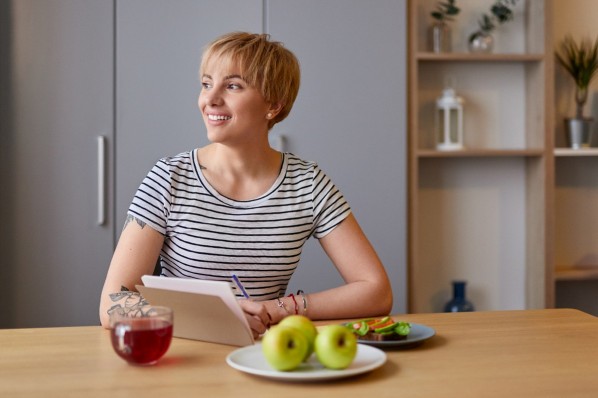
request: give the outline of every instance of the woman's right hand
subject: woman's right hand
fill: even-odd
[[[260,335],[264,334],[271,324],[271,318],[264,303],[244,299],[240,299],[239,303],[245,314],[253,334],[254,339],[257,339]]]

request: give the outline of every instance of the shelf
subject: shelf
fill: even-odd
[[[421,149],[417,151],[417,156],[421,158],[444,158],[467,157],[538,157],[543,155],[544,151],[541,149],[469,149],[450,151],[441,151],[430,149]]]
[[[581,149],[561,148],[555,148],[554,155],[558,157],[575,157],[586,156],[590,157],[594,156],[598,156],[598,148],[585,148]]]
[[[515,53],[509,54],[493,54],[495,53],[485,54],[457,53],[441,53],[419,52],[416,56],[417,61],[460,62],[542,62],[544,59],[542,54],[519,54]]]
[[[588,280],[598,280],[598,265],[596,266],[557,266],[555,270],[555,280],[560,281]]]
[[[440,311],[452,280],[462,278],[471,283],[471,293],[480,310],[495,310],[510,308],[541,308],[553,305],[552,209],[553,151],[554,114],[553,109],[553,69],[554,58],[551,31],[551,0],[524,1],[508,31],[501,34],[502,45],[497,46],[498,53],[481,54],[468,52],[462,40],[471,28],[469,19],[463,18],[452,25],[456,52],[436,53],[428,51],[429,13],[437,2],[430,0],[408,0],[408,148],[409,160],[408,269],[409,311],[417,313]],[[464,129],[470,138],[465,149],[452,151],[437,151],[435,110],[437,98],[450,79],[458,81],[458,91],[466,102]],[[470,0],[463,11],[471,16],[486,12],[488,5]]]

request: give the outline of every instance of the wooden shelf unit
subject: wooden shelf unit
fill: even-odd
[[[488,310],[550,307],[554,301],[554,277],[552,244],[553,145],[553,61],[551,31],[551,0],[525,2],[520,40],[523,53],[504,48],[492,54],[472,54],[461,48],[454,48],[454,53],[442,54],[429,53],[422,36],[432,21],[429,14],[436,4],[430,0],[409,0],[408,5],[409,40],[408,56],[409,168],[408,260],[409,312],[437,312],[450,297],[450,282],[454,279],[467,279],[468,296],[480,310]],[[465,149],[453,152],[435,150],[433,121],[434,103],[449,77],[457,77],[457,94],[464,97]],[[481,15],[491,3],[469,1],[461,7],[477,7]],[[451,24],[453,32],[476,27],[459,25],[459,16]]]

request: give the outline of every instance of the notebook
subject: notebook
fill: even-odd
[[[254,344],[253,336],[246,318],[228,282],[180,278],[162,277],[145,274],[142,278],[143,285],[136,285],[137,289],[151,305],[168,306],[174,310],[174,321],[173,336],[178,337],[236,346],[245,346]]]

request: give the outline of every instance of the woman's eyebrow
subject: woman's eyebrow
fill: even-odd
[[[224,81],[234,79],[239,79],[245,81],[246,81],[241,75],[235,74],[231,74],[233,75],[228,75],[223,78]],[[208,74],[203,74],[202,77],[208,79],[213,80],[212,76]]]
[[[224,80],[228,80],[237,78],[242,80],[245,81],[245,80],[242,76],[237,74],[232,74],[234,75],[228,75],[224,77]]]

